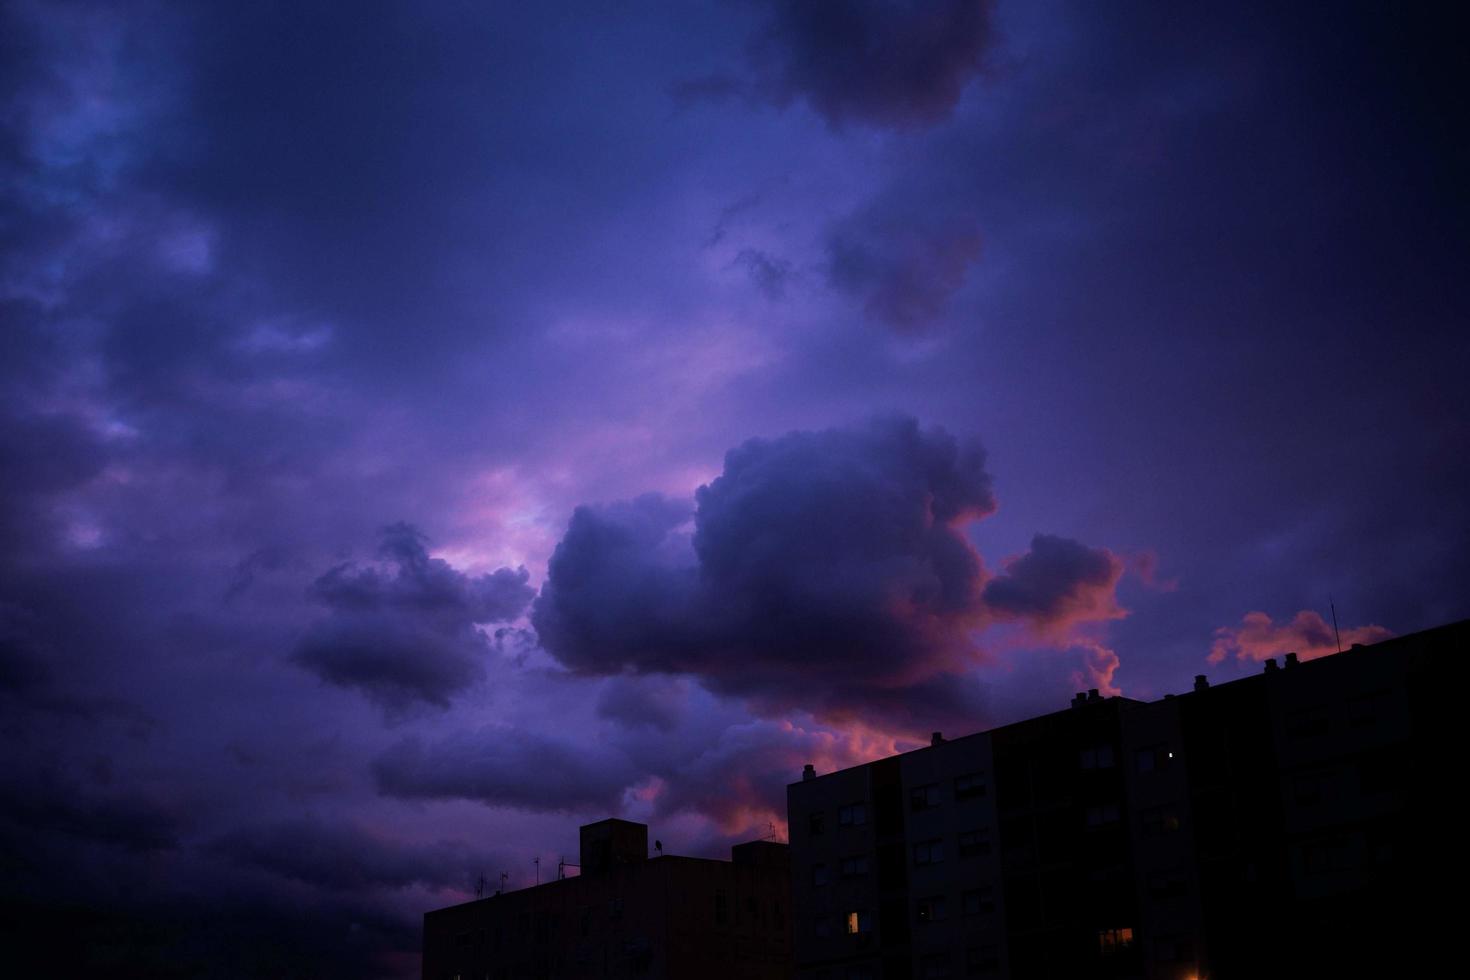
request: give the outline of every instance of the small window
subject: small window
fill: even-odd
[[[1164,900],[1181,896],[1187,893],[1187,879],[1182,872],[1166,870],[1150,872],[1147,879],[1148,890],[1151,897],[1157,900]]]
[[[1119,928],[1098,930],[1099,950],[1102,955],[1107,956],[1123,952],[1131,948],[1133,944],[1133,930],[1130,926]]]
[[[841,864],[841,874],[843,878],[853,878],[865,876],[869,873],[870,867],[868,855],[857,855],[844,858]]]
[[[818,836],[824,834],[824,814],[821,810],[809,814],[809,834],[812,836]]]
[[[839,811],[839,825],[844,826],[858,826],[866,824],[866,804],[860,802],[843,806]]]
[[[920,811],[937,807],[941,802],[941,792],[938,784],[929,784],[917,787],[911,791],[911,810]]]
[[[951,976],[951,961],[948,953],[938,953],[923,956],[920,960],[920,980],[940,980]]]
[[[1159,836],[1179,831],[1181,824],[1177,812],[1172,805],[1163,805],[1144,809],[1140,813],[1140,822],[1144,836]]]
[[[914,860],[914,865],[929,865],[941,863],[944,859],[944,849],[943,840],[933,839],[915,844],[913,848]]]
[[[946,917],[946,901],[941,895],[922,899],[917,902],[917,918],[920,923],[943,921]]]
[[[962,911],[967,915],[992,914],[995,910],[992,886],[967,890],[962,893]]]
[[[821,863],[812,865],[812,883],[814,887],[819,887],[827,885],[829,881],[828,865]]]
[[[853,935],[869,934],[872,930],[872,922],[871,913],[865,910],[853,910],[846,913],[846,929],[848,934]]]
[[[1136,770],[1140,773],[1146,773],[1164,770],[1169,767],[1174,757],[1173,753],[1166,744],[1162,743],[1138,749],[1136,753]]]
[[[955,800],[963,800],[985,796],[987,792],[987,784],[983,772],[976,771],[957,776],[954,781]]]
[[[1086,814],[1086,823],[1089,828],[1098,828],[1116,824],[1120,819],[1119,804],[1110,802],[1087,807]]]
[[[1114,752],[1112,744],[1101,744],[1081,750],[1079,761],[1081,768],[1086,770],[1105,769],[1113,768],[1115,764]]]
[[[958,852],[960,857],[970,857],[990,854],[992,850],[989,829],[977,829],[963,832],[958,835]]]
[[[999,958],[996,946],[987,944],[968,948],[966,952],[966,976],[978,976],[994,972],[999,969]]]

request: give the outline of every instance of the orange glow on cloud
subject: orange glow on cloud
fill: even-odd
[[[1277,624],[1265,612],[1253,611],[1245,615],[1240,626],[1218,628],[1207,660],[1211,663],[1221,663],[1232,656],[1241,661],[1263,661],[1268,658],[1294,652],[1304,661],[1337,652],[1338,646],[1332,625],[1314,610],[1301,610],[1288,622]],[[1393,637],[1393,632],[1377,625],[1341,629],[1341,645],[1345,649],[1354,643],[1371,644]]]

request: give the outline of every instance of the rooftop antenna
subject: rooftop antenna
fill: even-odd
[[[479,873],[476,884],[476,895],[477,899],[483,898],[486,886],[486,879],[482,871]]]
[[[569,867],[576,868],[580,873],[580,865],[566,862],[564,857],[560,859],[558,866],[558,880],[566,878],[565,869]]]
[[[1335,612],[1335,604],[1329,594],[1329,603],[1331,611],[1333,623],[1335,639],[1338,653],[1342,652],[1340,636],[1338,629],[1337,618]]]
[[[777,841],[777,833],[773,820],[768,823],[768,833],[763,840],[770,841]]]
[[[497,895],[503,894],[508,877],[508,873],[502,871],[499,876],[500,882],[500,886],[497,891]]]
[[[539,885],[539,868],[540,860],[539,855],[533,859],[533,863],[536,868],[536,884]]]
[[[662,843],[660,839],[656,839],[654,843],[655,850],[660,857],[663,853],[663,847]]]

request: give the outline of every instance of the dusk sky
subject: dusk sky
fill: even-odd
[[[821,772],[1063,707],[1078,689],[1145,699],[1257,671],[1267,655],[1332,653],[1331,597],[1345,647],[1470,616],[1470,245],[1462,35],[1409,6],[1040,2],[358,3],[354,5],[19,2],[0,4],[0,896],[12,931],[90,908],[82,936],[112,935],[155,974],[417,976],[421,913],[472,897],[477,874],[523,888],[576,855],[577,824],[613,815],[647,822],[669,852],[723,857],[730,842],[784,832],[784,788],[811,761]]]

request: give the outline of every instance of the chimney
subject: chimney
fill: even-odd
[[[944,741],[944,737],[940,731],[934,731],[931,736],[931,746],[940,744]]]
[[[1265,672],[1273,672],[1279,669],[1276,659],[1274,657],[1266,659],[1264,668]]]
[[[1205,690],[1210,686],[1206,675],[1201,674],[1196,676],[1194,682],[1194,690],[1197,692]]]
[[[1350,649],[1356,650],[1364,648],[1364,644],[1360,643],[1352,643]]]
[[[815,768],[813,764],[808,763],[804,767],[802,778],[803,781],[809,781],[816,778]]]
[[[1078,692],[1072,700],[1071,705],[1074,709],[1083,706],[1086,701],[1086,696],[1085,692]]]
[[[1098,689],[1089,689],[1087,696],[1087,702],[1096,702],[1102,700]]]
[[[1288,652],[1285,656],[1285,666],[1289,668],[1297,666],[1298,662],[1298,654],[1295,652]]]

